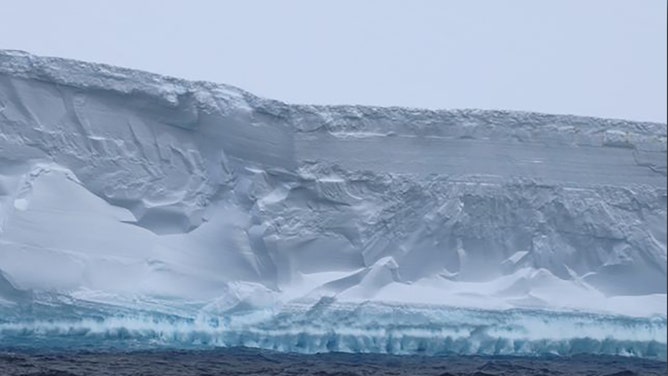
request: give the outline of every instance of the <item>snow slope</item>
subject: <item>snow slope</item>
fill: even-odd
[[[191,82],[133,70],[0,50],[0,307],[13,313],[34,302],[55,300],[201,316],[282,310],[299,303],[311,306],[331,297],[347,308],[372,303],[490,310],[571,311],[642,318],[660,317],[650,336],[665,348],[666,287],[666,125],[570,116],[479,110],[434,111],[402,108],[291,105],[258,97],[233,87],[205,82]]]

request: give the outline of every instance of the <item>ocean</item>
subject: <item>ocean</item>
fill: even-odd
[[[0,375],[60,376],[99,375],[154,375],[158,376],[183,375],[316,375],[321,376],[418,375],[461,376],[472,375],[481,376],[504,375],[578,375],[597,376],[665,375],[668,371],[668,363],[661,361],[619,356],[587,355],[565,357],[553,356],[528,357],[508,356],[413,356],[337,353],[305,354],[285,353],[249,348],[221,348],[209,350],[184,350],[92,351],[78,350],[69,352],[61,349],[56,351],[38,350],[31,348],[5,348],[0,351]]]

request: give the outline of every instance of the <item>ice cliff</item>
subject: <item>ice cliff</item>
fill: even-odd
[[[493,310],[519,309],[586,312],[641,317],[661,316],[665,352],[666,283],[666,124],[518,112],[294,105],[261,98],[233,87],[205,82],[191,82],[128,69],[0,50],[0,306],[15,307],[46,299],[68,299],[164,312],[179,307],[199,307],[197,312],[218,315],[263,310],[331,299],[354,306],[364,302]]]

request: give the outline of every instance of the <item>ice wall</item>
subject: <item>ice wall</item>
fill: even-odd
[[[133,297],[164,297],[187,300],[224,302],[222,310],[241,307],[261,307],[286,301],[331,296],[350,301],[374,300],[465,306],[571,308],[639,315],[666,314],[666,124],[516,112],[468,110],[439,111],[399,108],[291,105],[258,97],[226,85],[181,80],[138,71],[62,59],[38,57],[15,51],[0,51],[0,270],[12,280],[0,278],[0,296],[44,290],[112,303]]]

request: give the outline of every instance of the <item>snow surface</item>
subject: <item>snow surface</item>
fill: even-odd
[[[329,297],[349,308],[368,303],[482,309],[492,312],[519,309],[661,318],[663,334],[654,338],[665,346],[666,288],[666,124],[516,112],[468,110],[438,111],[401,108],[290,105],[258,97],[233,87],[205,82],[191,82],[133,70],[55,58],[44,58],[17,51],[0,52],[0,307],[18,307],[51,295],[92,303],[169,313],[177,307],[195,307],[213,317],[292,306],[296,302],[310,307]]]

